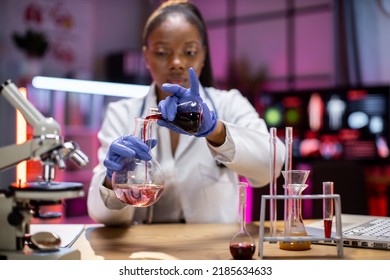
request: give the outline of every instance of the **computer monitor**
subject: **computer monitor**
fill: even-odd
[[[256,105],[269,127],[277,127],[279,137],[284,138],[285,127],[289,126],[293,127],[293,157],[303,160],[318,159],[334,159],[376,161],[388,161],[390,157],[389,146],[390,117],[389,113],[390,105],[390,86],[372,86],[367,87],[334,88],[310,90],[301,90],[279,92],[265,91],[260,94]]]

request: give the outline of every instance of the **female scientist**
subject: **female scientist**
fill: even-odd
[[[176,105],[192,99],[200,101],[203,107],[203,117],[201,127],[197,134],[190,135],[162,121],[158,121],[157,134],[157,143],[152,150],[153,156],[163,168],[165,173],[165,191],[153,208],[153,222],[160,223],[170,222],[203,223],[232,223],[238,221],[238,191],[237,184],[240,176],[246,177],[254,188],[268,185],[270,176],[270,136],[266,125],[249,101],[236,90],[218,90],[212,86],[212,76],[206,27],[201,15],[194,5],[185,1],[168,1],[159,6],[146,22],[143,35],[143,53],[146,66],[154,80],[146,97],[121,100],[108,105],[103,123],[98,135],[101,145],[98,151],[99,164],[95,167],[88,195],[88,213],[96,222],[111,226],[125,225],[145,221],[147,208],[136,208],[121,202],[112,190],[111,177],[113,172],[121,168],[120,161],[125,157],[135,157],[145,160],[150,160],[149,148],[141,141],[132,135],[135,117],[147,117],[149,108],[158,106],[165,119],[174,118]],[[276,171],[279,175],[284,161],[285,152],[283,143],[278,138],[277,149]]]

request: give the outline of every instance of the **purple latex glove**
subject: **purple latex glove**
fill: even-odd
[[[120,137],[111,143],[105,159],[103,163],[107,170],[106,175],[110,180],[114,171],[119,171],[125,167],[131,169],[131,162],[134,166],[134,161],[128,160],[130,159],[151,160],[150,149],[154,147],[157,143],[157,139],[149,139],[146,144],[140,139],[132,135],[126,135]],[[124,166],[129,164],[130,166]]]
[[[167,83],[162,85],[162,89],[167,92],[174,94],[170,96],[159,102],[158,106],[159,110],[162,114],[163,118],[172,121],[174,120],[177,112],[177,105],[185,102],[192,101],[197,101],[202,105],[203,109],[202,119],[200,128],[198,132],[193,136],[200,137],[205,137],[215,130],[217,124],[217,120],[215,112],[211,111],[208,107],[203,101],[199,93],[199,82],[196,74],[193,68],[189,68],[190,89],[188,89],[176,84],[169,84]],[[178,133],[185,134],[190,134],[185,131],[178,128],[170,124],[163,120],[159,120],[158,123],[160,125],[168,128]]]

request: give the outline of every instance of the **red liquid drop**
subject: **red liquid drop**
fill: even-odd
[[[232,243],[234,244],[230,244],[230,252],[234,259],[239,260],[248,260],[252,259],[253,256],[256,248],[254,244],[244,244]]]
[[[169,123],[191,134],[194,134],[198,132],[200,127],[201,121],[201,113],[197,112],[177,112],[176,117],[173,121],[169,121],[165,119],[164,120]],[[163,119],[163,118],[161,113],[157,113],[159,114],[150,115],[146,117],[147,121],[149,119],[158,119],[156,120]]]
[[[331,237],[332,221],[333,220],[329,220],[328,219],[324,220],[324,230],[325,236],[326,238],[330,238]]]

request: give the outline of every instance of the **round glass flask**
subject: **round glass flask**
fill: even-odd
[[[238,185],[239,189],[240,221],[240,230],[231,238],[229,246],[230,252],[234,259],[239,260],[248,260],[252,259],[256,249],[255,243],[253,238],[246,228],[246,193],[248,186],[248,184],[244,182],[239,182]]]
[[[122,202],[138,207],[147,207],[152,205],[157,202],[164,192],[165,175],[162,168],[152,155],[152,159],[148,161],[132,158],[128,158],[124,159],[123,169],[113,173],[112,180],[113,189],[116,195]],[[135,118],[135,123],[134,136],[139,138],[150,147],[153,140],[153,131],[156,120],[152,119]]]

